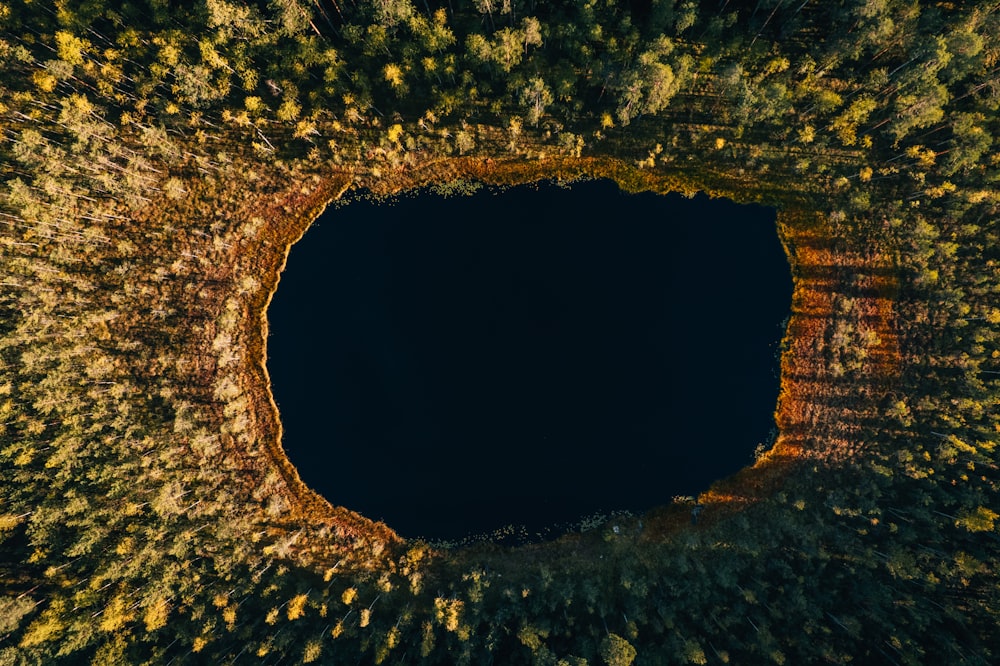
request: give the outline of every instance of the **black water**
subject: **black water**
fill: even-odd
[[[752,462],[755,447],[770,438],[778,388],[777,348],[790,304],[791,279],[770,209],[696,197],[621,194],[608,180],[563,187],[541,185],[446,199],[428,193],[383,205],[363,201],[328,210],[293,249],[269,312],[268,366],[285,431],[284,447],[306,483],[329,500],[385,522],[404,536],[443,539],[488,531],[513,522],[532,530],[601,510],[642,511],[698,491]]]

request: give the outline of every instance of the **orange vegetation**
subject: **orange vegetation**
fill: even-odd
[[[779,433],[776,443],[756,464],[718,483],[699,497],[708,521],[777,491],[790,467],[809,461],[839,464],[863,453],[863,424],[879,417],[879,410],[891,395],[901,367],[894,301],[898,284],[893,259],[875,248],[849,246],[846,240],[832,238],[826,222],[818,213],[791,210],[779,213],[779,226],[791,261],[794,284],[791,313],[784,340],[781,367],[781,392],[775,415]]]
[[[846,239],[831,239],[830,223],[817,214],[793,209],[779,213],[779,228],[793,268],[794,294],[781,364],[781,393],[776,413],[779,435],[776,444],[753,465],[717,483],[697,499],[704,506],[703,525],[776,492],[791,467],[810,460],[842,462],[862,452],[861,424],[876,416],[881,402],[890,394],[900,364],[893,301],[897,283],[892,258],[870,247],[850,245]],[[301,532],[305,524],[314,538],[289,538],[288,555],[326,567],[345,559],[346,551],[387,552],[403,542],[390,528],[330,503],[306,487],[280,447],[281,425],[270,391],[266,367],[267,309],[290,249],[329,202],[341,196],[349,187],[364,187],[381,196],[417,187],[461,179],[508,186],[545,178],[571,180],[583,177],[609,177],[630,191],[691,192],[706,188],[681,176],[643,170],[613,159],[554,157],[530,160],[465,158],[460,157],[401,167],[389,176],[340,171],[302,175],[265,187],[253,187],[228,216],[262,222],[254,240],[231,250],[232,281],[249,274],[261,282],[260,290],[246,292],[241,308],[244,329],[233,343],[245,361],[239,381],[250,401],[250,432],[267,456],[236,456],[249,486],[267,477],[288,508],[275,523],[275,529]],[[674,503],[646,515],[644,538],[662,538],[689,523],[689,506]],[[204,336],[206,358],[211,358],[212,330]],[[331,473],[374,473],[360,470],[331,470]],[[213,385],[218,376],[201,376],[201,381]],[[378,558],[366,557],[367,566],[376,566]],[[221,370],[205,367],[210,375]]]

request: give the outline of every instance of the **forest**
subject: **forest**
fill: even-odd
[[[650,665],[673,664],[993,664],[1000,658],[1000,468],[1000,150],[1000,2],[897,0],[62,0],[9,0],[0,11],[0,664],[110,664],[229,663]],[[422,187],[459,194],[484,183],[499,185],[612,177],[625,191],[705,193],[774,206],[796,284],[782,352],[777,442],[750,466],[693,498],[680,498],[643,516],[607,516],[550,542],[513,546],[487,541],[448,548],[402,539],[386,526],[322,499],[303,484],[281,448],[281,427],[266,371],[267,308],[291,246],[329,203],[355,190],[378,197]],[[369,477],[377,490],[380,470],[344,468],[332,474]],[[703,507],[697,526],[689,520],[692,500]]]

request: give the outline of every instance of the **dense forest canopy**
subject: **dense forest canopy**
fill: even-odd
[[[545,664],[786,663],[989,664],[998,659],[998,511],[1000,199],[1000,4],[898,0],[615,1],[611,0],[299,0],[147,2],[5,2],[0,13],[0,663],[520,663]],[[775,205],[797,285],[783,353],[778,442],[755,465],[699,495],[703,518],[690,526],[684,499],[640,518],[612,518],[554,542],[509,550],[486,543],[445,551],[401,539],[388,528],[321,500],[304,487],[280,450],[280,430],[264,367],[265,309],[289,248],[326,204],[351,187],[383,194],[424,185],[459,194],[480,182],[503,183],[610,176],[627,190],[706,192]]]

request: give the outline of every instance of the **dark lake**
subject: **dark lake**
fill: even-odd
[[[600,511],[645,511],[681,495],[693,495],[752,462],[756,446],[770,441],[779,384],[777,350],[791,302],[791,273],[775,230],[775,210],[698,196],[623,195],[611,181],[591,181],[567,188],[546,184],[447,198],[427,193],[378,204],[364,200],[328,209],[293,249],[269,311],[268,367],[285,432],[283,446],[305,482],[332,502],[385,522],[405,537],[451,539],[516,523],[533,531]]]

